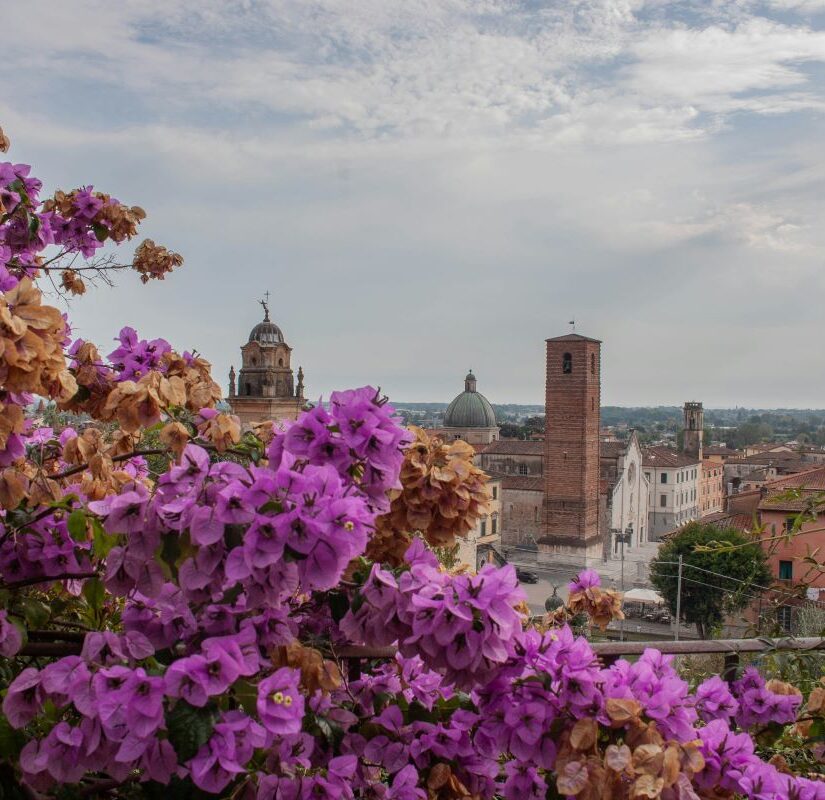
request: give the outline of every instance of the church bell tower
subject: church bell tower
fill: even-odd
[[[305,406],[303,379],[303,371],[299,366],[297,387],[295,383],[291,363],[292,348],[286,343],[282,331],[270,318],[268,300],[260,301],[264,314],[263,320],[253,327],[246,344],[241,347],[242,364],[236,378],[234,366],[230,368],[229,402],[234,413],[245,423],[252,423],[268,420],[295,419]]]
[[[546,340],[546,391],[545,414],[543,535],[538,541],[538,563],[551,561],[582,565],[601,557],[603,549],[600,527],[599,500],[600,459],[599,448],[600,408],[600,341],[573,333]]]

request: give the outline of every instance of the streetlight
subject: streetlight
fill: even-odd
[[[620,545],[621,570],[620,589],[624,594],[625,585],[624,576],[624,548],[625,544],[632,544],[633,524],[632,522],[627,525],[623,533],[619,528],[611,529],[615,537],[615,541]],[[620,640],[624,642],[624,617],[620,622]]]

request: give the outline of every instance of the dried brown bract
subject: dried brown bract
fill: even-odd
[[[165,247],[156,244],[150,239],[145,239],[136,249],[133,261],[133,268],[141,275],[141,281],[145,283],[152,279],[164,280],[165,275],[183,264],[183,259],[181,255],[169,250]]]
[[[86,285],[80,276],[75,270],[70,269],[66,269],[61,272],[61,284],[64,289],[74,295],[81,295],[85,293],[86,289]]]
[[[568,596],[567,606],[568,612],[573,615],[580,613],[586,614],[601,630],[605,630],[611,621],[624,619],[624,615],[621,609],[621,593],[611,590],[598,587],[590,587],[582,591],[573,592]]]
[[[474,527],[479,517],[488,512],[490,498],[487,475],[473,463],[474,449],[461,440],[446,444],[417,427],[411,427],[415,439],[406,452],[400,475],[401,489],[391,493],[391,508],[389,513],[376,520],[376,542],[373,546],[373,555],[376,559],[384,553],[391,564],[397,560],[397,549],[392,541],[392,537],[419,531],[430,546],[438,547],[453,546],[456,537],[466,537]]]

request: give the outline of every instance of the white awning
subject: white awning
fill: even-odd
[[[664,605],[666,601],[659,593],[651,589],[636,588],[625,592],[623,598],[626,601],[649,603],[660,605]]]

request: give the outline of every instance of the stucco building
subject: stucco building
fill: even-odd
[[[246,343],[241,348],[241,369],[236,378],[234,366],[230,368],[228,401],[234,413],[246,424],[269,420],[291,420],[296,418],[306,405],[304,397],[303,370],[299,367],[296,383],[291,366],[292,349],[286,342],[280,328],[270,320],[268,304],[264,301],[260,301],[264,311],[264,319],[253,327]]]
[[[502,487],[500,478],[492,478],[488,484],[491,497],[488,513],[477,520],[474,530],[470,532],[466,539],[458,539],[459,547],[457,556],[460,563],[466,564],[477,570],[489,560],[489,556],[493,555],[493,547],[499,548],[501,537],[502,511]]]
[[[812,605],[825,612],[825,574],[805,563],[805,559],[813,551],[825,549],[825,515],[817,505],[806,514],[805,521],[795,528],[798,515],[808,508],[809,501],[821,497],[825,489],[825,467],[818,466],[806,471],[780,477],[753,490],[740,492],[728,498],[725,512],[708,517],[706,521],[722,527],[734,528],[745,534],[758,536],[767,554],[769,569],[774,582],[754,605],[750,616],[753,622],[770,614],[779,627],[791,633],[800,633],[798,615],[802,609]],[[793,589],[801,583],[807,587],[803,595]],[[794,531],[788,539],[775,538]]]
[[[720,512],[724,509],[725,490],[724,485],[724,466],[719,462],[704,458],[702,462],[701,478],[699,486],[699,513],[701,517]]]
[[[701,478],[701,462],[694,457],[663,447],[651,447],[644,450],[643,467],[649,488],[649,521],[648,528],[650,541],[660,540],[662,534],[670,532],[699,517],[699,485]]]

